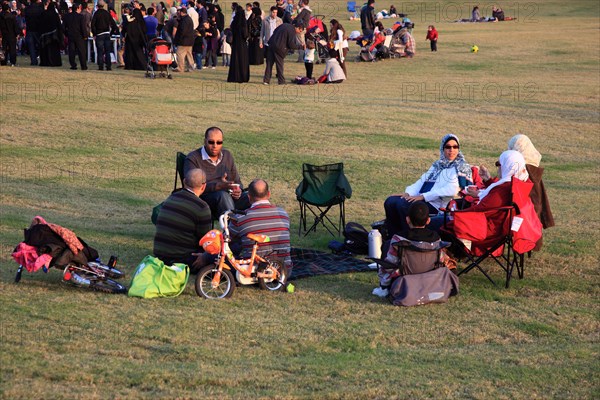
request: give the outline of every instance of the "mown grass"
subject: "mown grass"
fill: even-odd
[[[324,399],[453,398],[598,398],[599,365],[598,360],[598,267],[600,217],[598,204],[599,42],[598,3],[586,1],[502,5],[512,13],[520,12],[518,21],[494,24],[456,24],[423,18],[419,10],[412,12],[419,55],[412,60],[393,60],[374,64],[349,63],[349,81],[339,86],[299,87],[261,86],[262,67],[251,67],[251,84],[227,84],[225,69],[177,75],[173,81],[144,79],[142,73],[129,71],[74,73],[66,69],[0,68],[0,397],[5,398],[312,398]],[[245,183],[258,176],[270,181],[274,201],[289,211],[295,233],[299,214],[294,194],[303,162],[322,164],[343,161],[355,194],[347,203],[347,218],[366,225],[383,217],[383,200],[415,180],[438,157],[438,141],[445,132],[455,132],[461,139],[462,149],[470,163],[492,165],[513,134],[528,134],[544,157],[542,163],[557,226],[545,232],[543,250],[526,261],[525,280],[513,280],[510,289],[497,289],[475,271],[461,278],[461,294],[445,305],[406,309],[392,307],[369,294],[378,281],[374,273],[325,276],[296,281],[296,293],[268,295],[252,288],[239,288],[230,301],[201,301],[190,283],[180,298],[151,301],[86,292],[61,284],[59,271],[24,276],[21,285],[11,284],[16,268],[9,254],[35,214],[70,228],[99,250],[104,259],[115,253],[128,274],[152,248],[151,207],[166,198],[173,186],[175,152],[198,148],[205,127],[221,125]],[[324,249],[331,237],[320,231],[305,238],[293,237],[293,246]],[[345,20],[345,2],[317,2],[312,8]],[[431,55],[423,38],[430,22],[440,31],[439,52]],[[287,78],[303,73],[304,68],[291,57],[286,64]],[[503,279],[496,266],[486,265],[494,278]],[[526,13],[525,5],[538,7],[533,17]],[[358,22],[344,21],[347,30],[357,29]],[[477,55],[468,52],[473,42],[481,48]]]

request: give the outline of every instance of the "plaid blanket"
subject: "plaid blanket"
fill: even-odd
[[[373,271],[368,267],[369,262],[364,261],[347,254],[337,254],[308,249],[292,248],[291,253],[293,264],[292,274],[289,279],[291,280],[319,275],[336,274],[347,272],[360,272]]]

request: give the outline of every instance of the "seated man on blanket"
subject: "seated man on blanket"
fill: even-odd
[[[246,210],[246,215],[237,216],[236,220],[231,220],[229,228],[232,241],[232,249],[234,253],[238,253],[245,258],[250,258],[254,242],[246,236],[251,233],[266,235],[271,239],[267,242],[259,244],[258,254],[262,256],[270,255],[270,259],[281,258],[287,268],[291,269],[292,265],[290,253],[290,227],[288,214],[281,208],[271,204],[269,200],[271,195],[267,182],[262,179],[254,179],[248,187],[248,196],[252,206]]]

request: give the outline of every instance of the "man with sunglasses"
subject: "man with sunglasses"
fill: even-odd
[[[232,154],[227,150],[223,148],[223,131],[217,127],[210,127],[205,132],[204,145],[188,154],[184,164],[184,175],[190,170],[196,168],[202,169],[206,175],[206,188],[201,197],[210,207],[213,217],[218,217],[228,210],[236,209],[243,210],[247,209],[250,205],[247,194],[243,189],[241,181]]]

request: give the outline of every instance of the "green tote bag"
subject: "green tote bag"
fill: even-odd
[[[189,268],[186,264],[176,263],[171,266],[165,265],[160,259],[147,255],[138,266],[133,276],[128,295],[131,297],[154,298],[161,297],[175,297],[182,293],[186,286],[189,276]]]

